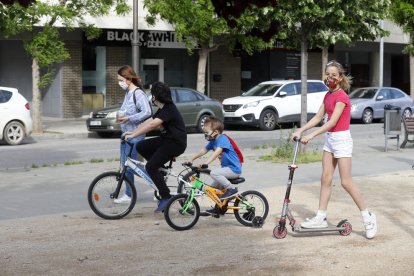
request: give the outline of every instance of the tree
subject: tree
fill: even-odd
[[[301,77],[302,83],[301,100],[302,104],[301,111],[301,126],[307,122],[307,103],[306,99],[307,89],[306,85],[307,79],[307,49],[316,47],[325,48],[339,41],[341,41],[349,44],[353,42],[365,40],[373,40],[388,33],[380,29],[379,21],[387,16],[388,8],[390,4],[390,0],[375,1],[363,0],[350,0],[346,1],[338,0],[322,0],[318,1],[298,0],[294,2],[289,0],[279,0],[275,14],[280,23],[280,31],[277,38],[283,39],[286,45],[297,49],[301,49]]]
[[[191,53],[198,48],[199,58],[197,76],[197,90],[201,92],[205,92],[205,74],[208,54],[212,51],[216,50],[220,45],[226,45],[231,51],[236,45],[240,45],[246,52],[251,53],[255,50],[263,49],[267,46],[271,45],[271,39],[266,41],[257,36],[254,36],[244,29],[229,28],[226,22],[223,18],[217,16],[211,0],[183,0],[179,1],[165,0],[144,0],[144,5],[148,10],[149,14],[146,19],[149,24],[154,24],[159,17],[164,20],[173,25],[178,37],[186,43],[188,51]],[[252,26],[256,15],[257,14],[249,13],[238,19],[241,26],[247,25]]]
[[[94,17],[107,14],[114,9],[117,14],[124,14],[130,9],[125,0],[79,0],[39,1],[29,1],[19,0],[20,5],[15,1],[6,1],[8,5],[0,5],[0,31],[7,37],[19,34],[23,35],[23,41],[25,49],[32,59],[32,80],[33,89],[32,106],[33,128],[33,133],[43,133],[41,118],[41,94],[40,90],[50,84],[53,78],[54,73],[53,69],[55,65],[60,63],[69,58],[69,54],[64,42],[60,38],[60,30],[63,28],[70,32],[73,28],[79,27],[83,29],[88,37],[95,37],[101,32],[95,26],[86,22],[85,17],[90,16]]]
[[[410,93],[413,98],[414,96],[414,2],[409,0],[393,0],[391,6],[390,11],[392,20],[403,28],[404,32],[410,35],[410,44],[404,48],[404,53],[409,54],[410,56],[410,86],[411,84]]]

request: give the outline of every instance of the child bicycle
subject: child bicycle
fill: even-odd
[[[187,163],[182,164],[192,170],[187,173],[186,177],[179,177],[179,185],[178,190],[180,193],[172,197],[164,211],[164,216],[169,226],[176,230],[189,230],[195,225],[202,214],[200,210],[200,206],[198,200],[207,197],[215,204],[215,211],[213,216],[217,218],[226,214],[228,210],[233,210],[236,219],[244,226],[262,227],[268,214],[269,208],[267,200],[264,195],[257,191],[251,190],[236,194],[231,198],[222,200],[219,196],[225,193],[225,191],[212,187],[199,179],[201,175],[209,174],[211,172],[206,168],[195,167]],[[234,184],[238,184],[244,182],[244,177],[230,180]],[[184,185],[191,187],[190,189],[185,189]]]
[[[126,161],[123,167],[121,166],[120,171],[115,171],[105,172],[97,176],[92,182],[89,187],[87,196],[89,205],[93,212],[100,217],[106,219],[121,219],[130,213],[134,207],[137,199],[137,194],[135,186],[125,177],[127,168],[131,168],[134,174],[135,175],[143,179],[148,186],[154,189],[154,195],[156,199],[160,199],[157,188],[145,169],[145,163],[131,158],[133,148],[134,144],[122,139],[121,143],[128,143],[130,150]],[[182,175],[188,172],[188,168],[184,170],[177,175],[172,172],[172,165],[175,160],[175,157],[168,162],[168,165],[159,169],[163,172],[166,182],[170,175],[178,179],[182,179]],[[115,203],[114,200],[123,195],[125,192],[127,185],[130,189],[131,193],[131,201],[127,203]],[[177,188],[177,186],[168,186],[171,188]]]

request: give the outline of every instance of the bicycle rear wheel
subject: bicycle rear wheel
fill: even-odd
[[[121,175],[119,172],[106,172],[97,176],[92,182],[89,187],[87,196],[88,198],[88,202],[93,212],[97,215],[102,218],[111,220],[123,218],[131,212],[135,205],[137,196],[135,186],[131,184],[129,180],[125,179],[122,183],[118,198],[125,194],[126,187],[128,186],[131,191],[131,201],[127,203],[120,203],[118,204],[114,203],[114,198],[113,194],[118,186]]]
[[[188,230],[192,228],[197,222],[199,218],[200,214],[200,210],[197,201],[193,200],[188,203],[187,199],[189,195],[185,194],[179,194],[173,197],[172,197],[169,203],[166,207],[164,211],[164,215],[165,219],[169,226],[176,230],[182,231],[183,230]],[[184,209],[188,204],[188,208],[185,212]]]
[[[253,226],[252,220],[256,217],[261,217],[263,222],[264,222],[267,216],[269,211],[269,207],[268,202],[265,196],[257,191],[252,190],[241,193],[240,198],[236,198],[234,205],[235,207],[239,207],[241,209],[235,209],[234,214],[237,220],[242,224],[246,226]]]
[[[204,211],[214,208],[214,202],[209,198],[205,195],[198,191],[197,191],[195,195],[195,199],[196,199],[200,208],[200,215],[203,216],[209,216],[211,215]],[[189,183],[192,186],[186,185],[183,181],[179,181],[177,189],[177,194],[182,194],[180,193],[188,194],[191,190],[193,184],[195,180],[194,177],[195,177],[197,173],[193,171],[189,172],[183,176],[183,180]],[[202,182],[207,184],[211,182],[212,180],[209,174],[204,172],[200,172],[199,180]]]

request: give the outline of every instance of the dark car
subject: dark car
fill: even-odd
[[[384,109],[385,105],[395,106],[401,109],[401,114],[405,117],[410,117],[414,110],[414,103],[412,98],[398,88],[390,87],[362,87],[364,88],[359,88],[353,91],[349,94],[351,105],[351,118],[359,120],[366,124],[370,124],[376,119],[384,119]]]
[[[204,122],[207,116],[213,115],[223,120],[223,112],[222,105],[219,101],[212,99],[197,91],[189,88],[177,87],[171,87],[171,91],[173,100],[181,114],[188,129],[195,129],[199,132],[202,132],[202,127],[204,126]],[[91,112],[89,117],[86,122],[87,128],[90,131],[95,132],[102,137],[109,137],[116,133],[120,133],[120,125],[116,121],[116,114],[122,105],[112,106],[114,107],[105,108]],[[157,109],[157,106],[152,106],[154,113]]]

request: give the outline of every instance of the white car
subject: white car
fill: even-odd
[[[226,99],[223,101],[224,117],[224,123],[227,125],[246,125],[257,126],[264,130],[273,130],[278,124],[283,123],[300,122],[301,112],[301,80],[281,80],[279,81],[269,81],[263,82],[255,86],[240,96]],[[307,80],[307,107],[308,119],[312,118],[317,112],[321,104],[328,89],[322,81],[318,80]]]
[[[17,89],[13,88],[5,87],[0,87],[0,140],[4,141],[8,144],[13,145],[17,145],[21,143],[25,137],[29,136],[32,132],[32,120],[30,111],[30,107],[28,101],[19,93]]]

